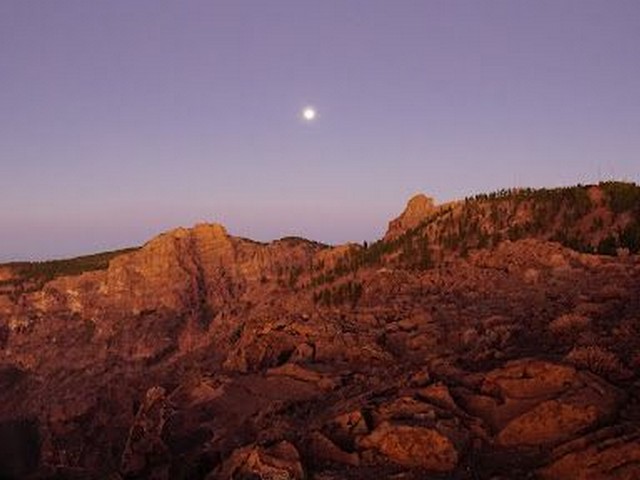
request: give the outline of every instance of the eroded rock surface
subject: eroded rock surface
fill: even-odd
[[[404,425],[393,425],[387,422],[382,422],[372,433],[361,440],[360,446],[365,449],[374,449],[386,459],[403,466],[412,467],[419,467],[434,471],[445,472],[453,471],[458,462],[458,453],[451,440],[434,429]]]
[[[462,250],[448,237],[425,254],[425,242],[450,233],[446,226],[464,216],[467,203],[437,209],[428,198],[414,198],[399,221],[392,223],[394,242],[375,246],[348,245],[334,248],[292,237],[266,244],[230,236],[220,224],[168,231],[139,249],[114,256],[105,268],[50,278],[25,277],[8,267],[0,268],[0,477],[19,478],[294,479],[400,479],[455,478],[634,479],[639,477],[640,373],[640,260],[636,254],[617,257],[580,253],[549,241],[551,233]],[[533,218],[524,198],[513,211],[515,220]],[[479,223],[490,220],[493,206],[477,204]],[[611,215],[604,220],[625,229],[629,218]],[[408,236],[423,229],[427,232],[418,241]],[[499,235],[499,220],[490,234]]]
[[[436,210],[435,204],[433,199],[423,194],[417,194],[410,199],[405,209],[399,217],[389,222],[388,230],[385,236],[386,239],[394,239],[401,235],[405,232],[417,226]]]

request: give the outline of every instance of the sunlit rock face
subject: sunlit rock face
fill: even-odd
[[[449,234],[464,224],[503,228],[490,220],[494,200],[505,215],[507,202],[516,212],[545,211],[532,196],[483,200],[479,203],[461,202],[441,211],[427,197],[415,199],[391,229],[400,236],[367,247],[354,244],[332,247],[293,237],[264,244],[232,236],[219,224],[172,230],[153,239],[139,249],[96,259],[37,266],[2,266],[0,285],[0,478],[326,478],[543,478],[547,479],[639,478],[640,260],[633,250],[633,236],[620,238],[631,247],[617,255],[600,255],[547,238],[559,219],[522,238],[496,238],[484,246],[475,243],[477,231],[467,226],[468,245],[452,242]],[[565,228],[607,238],[599,229],[582,225],[595,213],[632,232],[635,210],[623,211],[619,219],[605,206],[606,192],[589,189],[589,198],[599,203]]]
[[[416,227],[436,210],[435,204],[433,199],[423,194],[417,194],[410,199],[405,209],[399,217],[389,222],[389,225],[384,239],[391,240],[398,237],[408,230]]]

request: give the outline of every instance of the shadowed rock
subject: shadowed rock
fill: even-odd
[[[351,244],[333,247],[291,237],[265,244],[235,237],[216,224],[173,230],[137,249],[100,255],[79,271],[88,259],[0,268],[0,476],[12,478],[225,478],[319,479],[528,478],[537,474],[546,479],[637,478],[640,413],[640,296],[640,258],[634,253],[618,256],[595,255],[592,250],[626,241],[633,247],[637,207],[618,212],[610,208],[611,185],[591,190],[519,191],[436,207],[424,195],[412,199],[401,217],[391,223],[387,240],[368,246]]]

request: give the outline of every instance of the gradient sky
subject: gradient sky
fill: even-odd
[[[443,201],[509,186],[555,186],[613,178],[640,181],[640,1],[540,0],[463,1],[395,0],[173,0],[0,0],[0,260],[51,258],[139,244],[165,229],[207,221],[221,221],[231,233],[263,240],[294,234],[331,243],[370,240],[382,235],[390,218],[398,214],[411,194],[422,191]],[[300,111],[307,103],[316,106],[319,116],[314,123],[301,122]]]

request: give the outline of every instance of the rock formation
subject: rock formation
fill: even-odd
[[[414,198],[383,240],[365,248],[355,244],[332,247],[294,237],[263,244],[231,236],[220,224],[168,231],[137,249],[40,264],[19,263],[0,266],[0,478],[243,479],[482,478],[605,479],[640,479],[640,262],[635,234],[640,216],[637,187],[603,185],[574,191],[506,192],[435,208],[427,197]],[[546,208],[548,199],[564,201],[556,211]]]
[[[423,194],[417,194],[409,200],[405,209],[399,217],[389,222],[387,233],[385,235],[385,240],[391,240],[398,237],[407,231],[416,227],[421,223],[428,218],[428,216],[436,211],[436,208],[433,199]]]

